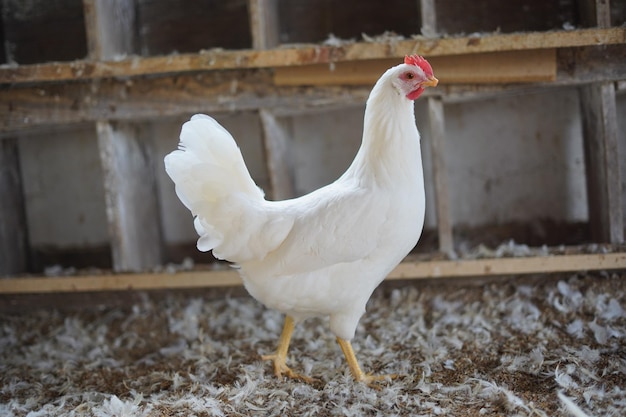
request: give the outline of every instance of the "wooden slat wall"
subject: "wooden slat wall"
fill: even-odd
[[[162,262],[161,245],[151,145],[146,139],[143,119],[200,111],[222,111],[232,109],[256,109],[262,129],[273,199],[293,197],[293,180],[289,163],[290,130],[285,117],[311,107],[362,104],[380,73],[409,53],[427,54],[445,85],[427,93],[430,122],[440,249],[447,252],[454,248],[448,205],[454,199],[447,188],[445,157],[445,103],[510,91],[523,92],[555,85],[586,85],[581,90],[589,182],[591,223],[597,240],[616,243],[624,241],[620,194],[619,164],[616,149],[615,81],[623,80],[626,62],[626,28],[610,27],[615,16],[606,0],[579,1],[584,26],[592,29],[553,32],[440,38],[456,24],[477,25],[484,31],[495,19],[479,13],[460,23],[452,19],[458,8],[449,0],[424,0],[410,2],[418,11],[405,14],[412,34],[421,31],[424,38],[350,43],[336,46],[314,45],[279,47],[282,37],[292,36],[284,16],[297,16],[301,6],[279,0],[240,0],[219,5],[241,25],[231,34],[234,44],[216,46],[255,48],[238,51],[213,50],[196,53],[198,49],[214,46],[203,42],[214,33],[207,29],[187,44],[189,54],[136,58],[133,54],[169,53],[175,43],[168,43],[172,37],[149,39],[149,33],[159,29],[159,10],[168,0],[157,7],[149,0],[83,0],[88,59],[69,63],[44,63],[0,68],[0,83],[17,83],[9,88],[0,88],[0,131],[4,131],[0,177],[1,204],[7,203],[7,213],[24,215],[15,142],[11,132],[33,127],[87,121],[96,123],[103,168],[115,271],[143,271]],[[0,275],[3,267],[22,273],[27,255],[24,219],[20,237],[11,227],[0,229],[0,246],[18,242],[11,256],[18,266],[12,266],[0,257]],[[573,0],[552,5],[536,0],[528,2],[535,11],[561,7],[564,13],[551,13],[554,21],[532,21],[530,28],[545,29],[542,25],[558,28],[576,14]],[[521,273],[560,269],[552,263],[536,258],[532,261],[504,260],[495,262],[500,273]],[[448,264],[430,263],[425,267],[406,262],[394,273],[403,278],[425,274],[420,268],[451,268],[449,274],[462,274]],[[599,260],[600,254],[576,259],[572,265],[582,268]],[[340,19],[348,5],[342,4],[324,11]],[[206,28],[216,18],[203,13],[194,16]],[[518,7],[491,0],[482,0],[475,4],[510,8]],[[527,86],[493,86],[492,83],[531,83]],[[505,23],[504,31],[513,30],[521,19]],[[488,260],[480,274],[494,273]],[[2,5],[19,6],[19,0],[6,0]],[[161,285],[159,280],[145,283],[145,288]],[[314,20],[292,19],[291,23],[305,24]],[[618,257],[618,267],[626,268],[626,262]],[[393,4],[409,4],[409,0],[394,0]],[[485,73],[485,68],[498,70],[494,74]],[[368,16],[373,13],[367,8],[360,10]],[[82,100],[92,94],[97,100]],[[314,31],[303,36],[317,37]],[[61,84],[46,81],[68,81]],[[193,0],[181,1],[193,5]]]

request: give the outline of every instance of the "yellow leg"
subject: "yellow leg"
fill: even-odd
[[[282,333],[280,337],[278,347],[276,353],[271,355],[263,355],[262,360],[272,360],[273,362],[275,375],[280,379],[282,378],[283,374],[288,377],[310,383],[314,382],[314,378],[307,377],[293,372],[286,364],[287,353],[292,335],[295,325],[292,317],[286,316]]]
[[[346,359],[350,368],[350,370],[354,378],[358,382],[364,382],[369,385],[375,387],[373,384],[377,382],[385,380],[389,378],[392,379],[397,378],[397,375],[382,375],[376,376],[369,374],[365,374],[361,369],[359,365],[350,342],[350,341],[345,340],[338,337],[337,340]]]

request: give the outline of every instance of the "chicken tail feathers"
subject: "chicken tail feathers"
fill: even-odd
[[[249,173],[239,148],[230,133],[211,117],[204,115],[196,115],[183,125],[180,136],[179,149],[168,154],[164,159],[166,171],[175,184],[176,193],[181,201],[191,212],[195,218],[194,225],[200,237],[197,244],[198,249],[202,251],[212,250],[216,257],[237,262],[262,255],[268,248],[263,246],[269,244],[263,239],[251,239],[251,236],[261,231],[271,219],[263,209],[265,203],[263,191],[255,184]],[[288,232],[292,225],[279,225],[272,235],[280,241]]]

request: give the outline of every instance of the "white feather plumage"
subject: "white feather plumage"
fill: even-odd
[[[329,316],[332,331],[341,339],[351,340],[372,291],[416,244],[423,226],[425,202],[419,134],[415,125],[413,103],[397,84],[402,73],[414,67],[402,64],[389,70],[380,78],[369,97],[365,113],[363,141],[353,163],[337,181],[302,197],[277,202],[267,201],[250,176],[240,152],[231,135],[213,119],[204,115],[196,115],[182,127],[180,147],[165,158],[166,170],[176,185],[176,193],[195,217],[196,229],[199,235],[198,248],[203,251],[213,250],[214,256],[237,263],[246,288],[257,300],[294,318],[295,322],[313,316]]]

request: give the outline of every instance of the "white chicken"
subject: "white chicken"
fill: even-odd
[[[426,87],[438,85],[431,66],[424,58],[414,55],[405,57],[404,63],[387,70],[376,83],[367,101],[361,147],[347,171],[333,183],[301,197],[282,201],[267,201],[250,176],[238,147],[230,134],[210,116],[196,115],[182,126],[179,148],[165,157],[165,169],[175,184],[177,195],[195,217],[194,225],[200,237],[196,245],[200,251],[213,251],[214,256],[235,263],[247,291],[262,304],[287,315],[276,353],[263,357],[273,361],[274,373],[306,381],[312,379],[292,371],[286,364],[288,349],[294,326],[308,317],[325,316],[330,317],[330,329],[336,336],[355,380],[370,384],[386,377],[366,374],[360,368],[350,343],[372,292],[417,243],[423,227],[425,204],[420,138],[415,122],[413,101],[421,95]]]

